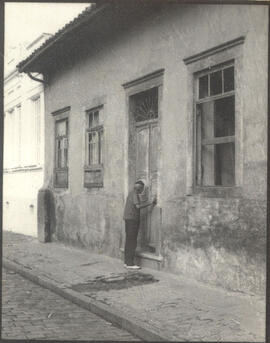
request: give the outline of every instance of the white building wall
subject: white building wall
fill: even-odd
[[[37,236],[37,198],[38,190],[42,187],[43,181],[44,149],[44,103],[43,84],[32,80],[26,74],[19,74],[13,67],[13,71],[9,72],[10,66],[5,67],[6,75],[4,82],[4,161],[3,186],[3,229],[28,235]],[[42,43],[46,37],[41,37],[38,43]],[[16,64],[17,60],[12,63]]]

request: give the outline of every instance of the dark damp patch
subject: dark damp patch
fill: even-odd
[[[120,273],[118,274],[112,274],[109,276],[99,276],[95,278],[84,283],[76,284],[71,286],[70,288],[77,292],[84,293],[103,291],[116,290],[129,288],[135,286],[143,285],[157,282],[160,280],[155,279],[151,274],[147,274],[135,271],[133,272]]]

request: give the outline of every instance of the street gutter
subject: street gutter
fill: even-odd
[[[58,283],[43,275],[39,275],[37,271],[30,270],[24,266],[6,258],[3,258],[3,267],[16,272],[32,282],[50,290],[66,299],[83,308],[99,316],[121,328],[126,330],[132,334],[145,341],[180,341],[167,332],[159,332],[158,328],[153,326],[127,314],[123,315],[119,310],[111,306],[109,306],[99,301],[92,299],[73,290],[68,288],[63,284]],[[184,337],[182,341],[187,341]]]

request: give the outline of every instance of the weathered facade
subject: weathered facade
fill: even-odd
[[[82,245],[95,252],[121,257],[124,238],[123,208],[126,196],[136,178],[144,178],[148,184],[144,197],[151,197],[157,194],[158,202],[152,213],[142,213],[139,257],[142,264],[177,273],[231,289],[259,293],[264,291],[265,283],[267,131],[268,13],[266,6],[150,4],[101,4],[86,11],[34,54],[19,65],[20,71],[38,71],[44,73],[46,110],[45,129],[45,180],[43,188],[51,190],[51,239]]]

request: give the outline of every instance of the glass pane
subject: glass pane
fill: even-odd
[[[92,128],[93,126],[93,113],[91,113],[93,112],[89,113],[88,117],[89,119],[89,128]]]
[[[67,167],[68,165],[68,139],[66,138],[63,139],[64,156],[64,163],[63,167]]]
[[[210,101],[197,105],[197,114],[201,114],[201,133],[202,139],[211,139],[217,137],[235,136],[235,109],[234,96],[224,98],[213,101]]]
[[[199,99],[201,99],[208,96],[208,75],[206,75],[199,78]]]
[[[59,139],[57,142],[57,167],[61,167],[61,142]]]
[[[222,92],[222,71],[216,71],[218,72],[211,73],[210,76],[210,93],[211,97],[213,95],[221,94]]]
[[[201,173],[202,185],[207,186],[233,186],[235,183],[235,145],[233,141],[232,143],[228,143],[213,145],[202,145],[201,162]]]
[[[223,70],[224,84],[224,92],[226,92],[234,90],[234,66],[227,68]]]
[[[144,121],[156,118],[158,117],[158,87],[136,94],[131,97],[131,101],[133,102],[133,112],[134,118],[136,122]]]
[[[102,164],[103,162],[103,131],[99,131],[99,163]]]
[[[213,145],[204,145],[202,146],[201,155],[201,184],[204,186],[213,186],[215,185],[214,170],[214,166],[215,146]]]
[[[89,134],[89,164],[97,164],[99,163],[98,156],[99,158],[98,143],[98,136],[97,132],[93,132]]]
[[[57,121],[56,124],[56,134],[57,136],[61,136],[66,135],[67,130],[66,129],[66,120],[61,120],[63,121]]]
[[[63,138],[61,141],[61,167],[65,167],[66,166],[65,153],[65,142]]]
[[[220,144],[216,145],[215,150],[215,185],[226,186],[231,186],[235,184],[235,145],[232,141],[232,143]]]
[[[198,105],[197,109],[197,113],[201,113],[201,133],[202,139],[209,139],[214,138],[214,101],[209,101]]]
[[[93,124],[94,127],[99,125],[99,111],[95,111],[94,113],[94,117]]]
[[[214,119],[215,133],[215,137],[235,136],[235,109],[234,96],[233,96],[225,98],[221,99],[215,101],[214,109],[215,113]]]

